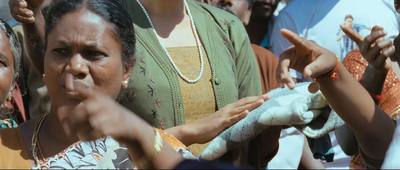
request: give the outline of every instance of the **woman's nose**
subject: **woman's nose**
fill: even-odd
[[[86,60],[78,53],[73,56],[72,56],[68,65],[67,64],[66,71],[67,71],[73,74],[73,75],[81,77],[85,77],[89,72],[89,70],[87,64],[87,60]]]

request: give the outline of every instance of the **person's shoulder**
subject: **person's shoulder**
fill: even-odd
[[[317,2],[313,2],[316,0],[293,0],[289,2],[278,12],[280,12],[291,11],[296,9],[299,10],[299,7],[300,6],[314,6],[312,5],[316,3]],[[300,10],[300,11],[304,11],[302,10]]]
[[[200,2],[193,0],[189,0],[187,1],[190,7],[193,7],[197,9],[196,11],[201,12],[204,14],[207,14],[214,18],[214,20],[222,24],[226,25],[227,22],[233,23],[231,22],[237,22],[241,23],[241,21],[234,15],[226,11],[213,6],[209,5],[205,3]]]

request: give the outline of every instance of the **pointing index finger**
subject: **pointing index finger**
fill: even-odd
[[[301,47],[305,46],[303,39],[298,35],[295,33],[289,30],[285,29],[281,29],[280,34],[284,37],[289,41],[296,47]]]
[[[364,41],[364,37],[363,37],[357,32],[346,26],[342,25],[340,25],[340,27],[345,34],[359,46],[361,46],[362,42]]]

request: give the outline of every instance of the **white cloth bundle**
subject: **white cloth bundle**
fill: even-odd
[[[313,138],[317,138],[322,136],[339,127],[344,123],[337,114],[330,109],[328,104],[321,92],[319,92],[312,94],[308,92],[308,85],[311,83],[298,83],[293,91],[287,88],[281,89],[281,88],[270,91],[270,99],[260,106],[252,111],[243,119],[224,131],[212,141],[199,157],[202,159],[209,160],[213,160],[218,158],[228,151],[238,146],[242,143],[256,136],[269,126],[280,125],[286,125],[293,126],[297,128],[306,135]]]

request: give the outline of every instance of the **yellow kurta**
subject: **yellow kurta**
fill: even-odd
[[[212,84],[212,74],[209,61],[204,49],[202,49],[203,58],[204,64],[204,68],[203,73],[199,81],[195,83],[189,83],[180,77],[179,81],[180,87],[184,108],[185,123],[188,124],[202,119],[208,116],[216,111],[215,95],[214,94]],[[176,65],[183,75],[192,80],[198,77],[200,71],[201,65],[199,52],[197,46],[193,46],[189,47],[175,47],[167,49],[169,53]],[[199,156],[208,144],[195,144],[188,147],[193,153],[194,155]]]

